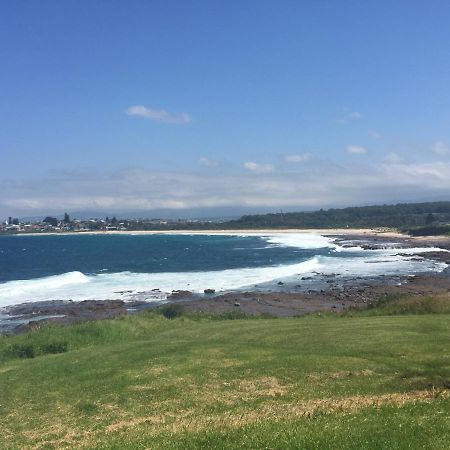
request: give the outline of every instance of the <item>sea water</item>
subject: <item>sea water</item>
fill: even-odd
[[[257,235],[227,234],[140,234],[26,235],[0,236],[0,307],[25,302],[56,300],[114,299],[160,301],[173,290],[187,290],[198,293],[210,287],[217,292],[238,289],[250,289],[273,282],[325,276],[332,274],[341,277],[404,275],[444,270],[446,264],[412,256],[418,253],[439,250],[434,248],[388,248],[365,250],[359,246],[342,248],[331,238],[312,233],[274,234]]]

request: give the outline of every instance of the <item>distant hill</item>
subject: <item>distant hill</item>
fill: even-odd
[[[348,227],[353,228],[386,227],[405,228],[427,226],[450,223],[450,201],[435,202],[369,206],[322,210],[311,212],[276,213],[253,215],[245,215],[238,219],[220,224],[225,227],[246,229],[251,228],[342,228]]]

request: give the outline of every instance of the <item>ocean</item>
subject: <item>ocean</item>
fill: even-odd
[[[333,274],[337,277],[374,277],[384,275],[408,275],[445,269],[446,264],[417,257],[417,253],[437,250],[430,248],[409,248],[400,250],[391,244],[386,248],[366,250],[358,246],[341,247],[331,238],[309,233],[297,233],[293,234],[273,233],[257,235],[225,234],[140,234],[26,235],[0,236],[0,307],[26,302],[57,300],[115,299],[161,301],[173,290],[188,290],[196,293],[212,287],[217,292],[238,289],[263,289],[276,283],[318,278]]]

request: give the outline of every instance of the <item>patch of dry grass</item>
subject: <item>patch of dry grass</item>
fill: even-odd
[[[41,449],[50,445],[57,448],[87,447],[94,444],[103,433],[123,433],[139,427],[145,427],[145,434],[157,435],[166,432],[176,433],[185,432],[196,433],[213,429],[222,431],[264,421],[292,420],[301,417],[311,418],[316,414],[348,414],[366,408],[377,408],[387,405],[399,407],[409,403],[423,402],[429,403],[438,398],[443,399],[449,399],[449,392],[445,390],[423,390],[411,392],[376,395],[365,395],[336,398],[317,399],[290,403],[267,403],[257,410],[243,409],[212,415],[213,414],[198,415],[198,411],[194,409],[131,418],[114,422],[98,430],[68,430],[60,425],[53,426],[44,433],[27,433],[27,437],[42,441],[32,448]],[[241,380],[240,384],[255,389],[255,383]],[[60,434],[62,431],[65,435],[58,439],[46,439],[50,435]],[[272,386],[278,384],[273,380],[266,380],[262,383]]]

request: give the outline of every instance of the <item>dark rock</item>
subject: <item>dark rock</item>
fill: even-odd
[[[169,301],[170,300],[171,300],[183,298],[190,297],[192,296],[192,292],[187,290],[173,290],[171,294],[167,297]]]
[[[206,294],[213,294],[215,293],[215,289],[207,288],[209,289],[205,289],[204,292]]]

